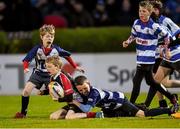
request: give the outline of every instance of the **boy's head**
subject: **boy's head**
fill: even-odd
[[[42,26],[39,30],[41,39],[43,43],[43,46],[46,47],[50,47],[54,40],[55,31],[55,27],[52,25],[46,25],[46,24]]]
[[[75,83],[75,85],[79,93],[86,96],[89,94],[90,90],[90,84],[88,80],[85,76],[77,76],[74,81]]]
[[[153,8],[152,4],[148,1],[141,1],[139,4],[139,17],[142,22],[147,22],[148,21],[153,10]]]
[[[153,7],[152,18],[159,18],[160,14],[161,15],[163,11],[163,5],[161,1],[159,0],[155,0],[151,1],[151,3]]]
[[[50,74],[51,75],[56,75],[61,69],[63,64],[59,56],[50,56],[49,58],[48,56],[45,62],[45,63],[47,70]]]

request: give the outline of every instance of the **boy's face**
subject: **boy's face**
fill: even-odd
[[[51,74],[49,75],[55,75],[59,72],[59,68],[53,64],[51,63],[46,63],[46,67],[47,71]]]
[[[158,8],[153,8],[153,13],[157,16],[161,15],[160,14],[160,12]]]
[[[46,35],[41,36],[41,40],[42,40],[44,48],[45,47],[50,47],[54,40],[54,35],[47,32],[47,33],[44,34]]]
[[[77,85],[76,87],[80,94],[83,94],[81,95],[87,96],[89,94],[90,90],[90,86],[88,82],[86,81],[81,85]]]
[[[147,22],[148,21],[151,14],[146,8],[140,6],[139,9],[139,17],[142,22]]]

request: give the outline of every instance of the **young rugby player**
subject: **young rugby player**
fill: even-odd
[[[29,97],[31,93],[34,88],[40,89],[41,88],[43,84],[47,87],[50,81],[50,76],[45,66],[45,61],[48,56],[58,55],[66,59],[75,69],[80,71],[83,72],[83,69],[77,66],[75,62],[72,60],[71,55],[69,52],[64,50],[58,46],[53,44],[55,33],[55,27],[52,25],[44,25],[39,29],[40,33],[40,37],[42,42],[38,45],[31,49],[23,60],[24,72],[25,73],[29,72],[29,71],[28,67],[30,62],[34,59],[35,59],[36,66],[35,67],[30,77],[23,90],[22,95],[22,99],[21,112],[17,112],[15,116],[15,118],[25,118],[27,113],[28,103],[29,105]],[[43,94],[48,94],[48,91],[45,93]]]
[[[179,53],[180,52],[176,50],[178,50],[179,46],[180,39],[178,38],[180,35],[179,33],[178,35],[178,30],[180,33],[180,29],[179,26],[174,23],[171,19],[162,15],[163,10],[163,6],[162,2],[158,0],[153,0],[155,1],[151,1],[151,3],[153,6],[153,12],[151,16],[153,20],[154,21],[159,24],[159,25],[165,29],[172,35],[176,35],[172,40],[172,41],[169,46],[172,48],[174,45],[174,50],[172,51],[176,52],[174,54],[170,54],[172,55],[177,59],[172,62],[174,62],[178,61],[180,58]],[[170,75],[167,74],[161,82],[161,86],[162,85],[166,87],[180,87],[180,81],[178,80],[170,80]],[[157,71],[159,66],[161,63],[163,59],[163,58],[160,53],[160,51],[156,51],[156,59],[153,70],[153,73],[157,75],[156,76],[156,78],[160,78],[157,76],[161,76],[163,74],[160,72],[162,69],[162,67],[160,67],[159,74],[156,74]],[[146,101],[145,100],[145,105],[148,106],[149,106],[153,98],[156,93],[156,90],[151,87],[150,87]],[[158,91],[157,93],[159,100],[159,106],[162,107],[166,107],[168,106],[166,101],[163,97]],[[169,68],[171,69],[171,72],[168,74],[173,73],[174,69],[173,68]],[[161,48],[160,44],[157,50],[160,50]],[[159,40],[160,42],[162,41],[160,40]],[[171,50],[173,49],[169,49]]]
[[[170,108],[164,108],[162,109],[158,108],[142,111],[144,110],[141,110],[133,104],[126,99],[125,95],[121,92],[116,91],[114,92],[106,90],[103,90],[93,87],[90,83],[85,76],[79,76],[75,78],[75,84],[77,89],[84,100],[84,103],[79,103],[78,101],[74,100],[73,99],[73,103],[77,105],[81,110],[85,112],[89,112],[94,106],[101,108],[104,113],[104,116],[107,117],[112,117],[131,116],[143,117],[148,116],[155,116],[163,114],[169,114],[169,115],[175,112],[175,108],[174,107]]]
[[[62,87],[64,91],[64,97],[61,98],[56,96],[52,93],[52,89],[53,90],[51,86],[49,86],[49,92],[53,100],[57,100],[60,102],[67,102],[67,105],[60,109],[54,112],[50,115],[50,119],[54,120],[61,119],[71,119],[88,118],[92,118],[96,117],[101,118],[103,117],[103,113],[101,112],[89,112],[85,113],[79,109],[76,105],[69,103],[74,99],[80,101],[78,102],[83,102],[78,93],[73,90],[73,84],[71,81],[70,77],[61,72],[62,64],[62,62],[58,56],[52,56],[47,58],[45,63],[46,65],[46,67],[51,76],[51,82],[55,82],[59,83]]]
[[[133,79],[133,88],[130,100],[130,102],[135,103],[140,91],[140,87],[143,77],[145,77],[146,83],[163,94],[168,98],[169,98],[171,102],[176,108],[178,111],[178,104],[175,96],[170,93],[166,90],[161,87],[161,85],[154,80],[152,73],[153,64],[155,63],[155,52],[157,45],[158,36],[159,37],[163,38],[163,39],[165,43],[165,53],[167,58],[169,58],[170,57],[169,50],[167,47],[169,43],[169,35],[167,31],[162,28],[150,18],[151,12],[152,14],[153,6],[147,1],[141,1],[139,4],[139,17],[140,19],[135,20],[134,24],[132,28],[131,35],[127,40],[123,42],[123,47],[127,47],[132,41],[136,40],[136,44],[137,62],[137,66],[135,75]]]

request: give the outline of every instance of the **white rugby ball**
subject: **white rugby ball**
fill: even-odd
[[[62,87],[58,82],[54,81],[52,82],[50,82],[49,87],[50,94],[54,96],[51,97],[59,98],[63,98],[64,96],[64,91]]]

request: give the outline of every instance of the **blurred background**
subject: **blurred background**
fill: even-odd
[[[54,24],[58,28],[66,28],[87,27],[91,27],[114,26],[127,26],[132,25],[133,21],[138,17],[138,4],[140,0],[0,0],[0,29],[7,32],[26,31],[31,31],[37,29],[43,25],[41,24]],[[169,17],[176,23],[180,24],[180,0],[163,0],[164,6],[164,11],[165,15]]]
[[[132,88],[131,82],[134,72],[136,66],[135,45],[131,45],[126,49],[122,48],[122,41],[128,38],[134,20],[138,18],[138,4],[140,0],[0,0],[0,94],[19,94],[30,74],[24,76],[21,62],[26,53],[35,45],[40,42],[38,29],[44,24],[53,24],[56,28],[55,43],[59,45],[66,50],[72,52],[74,58],[78,64],[85,68],[87,76],[92,80],[93,84],[105,89],[120,90],[130,92]],[[172,19],[175,23],[180,24],[180,0],[162,0],[164,7],[163,13]],[[65,61],[66,70],[73,75],[76,74]],[[174,75],[174,79],[180,79],[179,73]],[[144,83],[143,92],[148,89]]]

